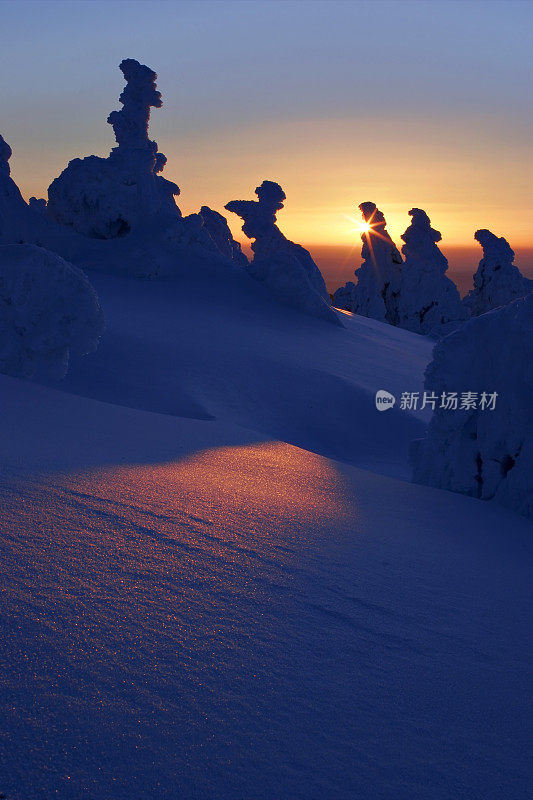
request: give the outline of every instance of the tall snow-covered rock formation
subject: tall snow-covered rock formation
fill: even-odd
[[[286,196],[279,184],[266,180],[255,190],[258,201],[238,200],[229,202],[225,207],[228,211],[235,213],[244,220],[243,231],[247,237],[254,240],[251,246],[255,257],[247,267],[249,275],[269,288],[281,302],[294,306],[311,315],[320,317],[336,324],[343,325],[332,307],[321,272],[306,249],[286,238],[276,224],[276,214],[282,207]]]
[[[481,244],[483,251],[483,257],[474,276],[474,286],[462,301],[473,317],[495,308],[506,304],[533,291],[533,281],[523,276],[518,268],[514,263],[514,252],[503,237],[498,237],[488,230],[482,229],[476,232],[474,238]]]

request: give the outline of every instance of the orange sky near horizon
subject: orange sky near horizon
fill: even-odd
[[[413,206],[425,209],[434,227],[441,231],[444,245],[472,245],[475,230],[483,226],[504,237],[515,247],[533,247],[533,196],[526,164],[531,163],[533,148],[525,132],[515,129],[512,135],[467,116],[453,120],[397,119],[393,127],[389,118],[374,118],[325,120],[299,119],[246,128],[236,136],[234,129],[216,131],[216,143],[209,131],[196,131],[180,136],[167,128],[165,116],[156,112],[152,116],[152,131],[168,160],[164,175],[182,188],[178,202],[183,213],[196,212],[203,203],[225,214],[236,238],[242,242],[241,221],[222,207],[228,200],[253,198],[255,188],[264,178],[279,181],[288,196],[283,210],[278,213],[278,222],[285,235],[297,242],[322,245],[347,245],[359,242],[359,231],[351,219],[359,219],[358,203],[371,199],[385,213],[389,233],[397,243],[409,222],[408,212]],[[106,146],[92,147],[89,142],[54,147],[45,164],[36,163],[27,137],[19,146],[13,141],[12,175],[27,199],[30,195],[46,196],[46,187],[71,158],[92,154],[107,155]],[[111,148],[113,132],[105,131]]]
[[[228,200],[254,198],[254,188],[266,178],[280,183],[288,196],[278,217],[280,228],[290,239],[308,246],[359,246],[359,235],[349,217],[359,218],[358,203],[372,200],[385,213],[391,238],[400,246],[411,207],[423,208],[442,235],[443,246],[474,246],[474,231],[485,227],[508,240],[513,248],[533,247],[533,195],[529,171],[533,158],[533,107],[529,101],[532,76],[531,35],[533,4],[503,0],[489,2],[332,0],[274,2],[270,0],[177,2],[136,3],[90,0],[27,3],[19,1],[2,4],[2,19],[5,29],[1,133],[13,149],[12,174],[25,196],[45,196],[47,187],[72,158],[107,154],[114,145],[113,131],[106,121],[110,111],[118,108],[125,80],[117,65],[123,57],[134,57],[156,70],[164,107],[152,111],[149,134],[169,160],[163,174],[181,187],[180,208],[187,215],[205,204],[225,214],[236,238],[243,239],[240,219],[222,210]],[[105,27],[97,8],[105,9]]]

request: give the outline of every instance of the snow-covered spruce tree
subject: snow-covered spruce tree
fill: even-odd
[[[26,205],[17,186],[11,177],[9,161],[12,154],[12,149],[0,134],[0,242],[4,236],[8,235],[7,228],[11,228],[11,217],[20,215],[26,207]]]
[[[95,292],[84,273],[55,254],[37,246],[26,244],[0,245],[0,372],[17,377],[30,378],[37,376],[63,377],[67,371],[70,356],[83,355],[96,349],[104,324],[103,315]]]
[[[11,176],[9,161],[12,154],[11,148],[0,134],[0,244],[17,243],[32,241],[37,242],[40,237],[42,223],[48,224],[41,213],[37,214],[35,210],[30,209],[24,200],[18,187]]]
[[[46,215],[47,203],[46,199],[40,198],[32,197],[29,198],[28,205],[31,209],[42,215]]]
[[[469,315],[462,303],[456,285],[445,275],[449,263],[436,244],[442,238],[440,232],[432,228],[427,214],[421,209],[413,208],[408,212],[413,221],[401,237],[405,243],[402,248],[404,262],[401,271],[398,298],[398,326],[423,335],[441,336],[450,332],[467,319]]]
[[[110,114],[107,121],[112,125],[117,143],[107,158],[92,156],[82,159],[74,159],[48,189],[47,213],[49,217],[85,235],[97,238],[108,239],[125,235],[148,216],[171,222],[179,218],[181,214],[173,198],[179,194],[179,187],[159,175],[166,163],[166,157],[158,151],[157,143],[148,138],[148,128],[151,108],[161,108],[161,94],[156,88],[157,75],[153,70],[133,59],[125,59],[119,64],[127,84],[119,98],[123,108]]]
[[[506,304],[533,291],[533,282],[522,275],[514,263],[514,252],[503,237],[499,238],[488,230],[482,229],[476,232],[474,238],[481,244],[483,251],[483,257],[474,276],[474,288],[462,299],[465,306],[473,316],[477,316],[495,308]]]
[[[351,312],[353,307],[353,294],[355,287],[355,282],[349,281],[343,286],[338,288],[333,295],[333,307],[341,309]]]
[[[426,371],[425,388],[439,398],[426,437],[412,444],[413,481],[497,502],[526,516],[533,517],[533,427],[530,422],[533,391],[533,293],[500,308],[471,319],[436,345],[432,361]],[[458,393],[458,409],[453,411],[454,403],[450,398],[450,393]],[[477,393],[467,401],[462,393]],[[449,407],[439,408],[443,398]]]
[[[12,154],[12,150],[8,143],[7,143],[0,134],[0,174],[10,176],[10,171],[9,160]]]
[[[277,211],[283,208],[283,201],[287,198],[279,184],[265,180],[255,191],[258,201],[235,200],[230,202],[224,207],[229,211],[235,213],[244,220],[243,231],[247,237],[254,240],[251,246],[254,256],[247,269],[251,276],[269,288],[281,302],[298,308],[308,314],[319,317],[342,326],[342,323],[331,306],[331,302],[321,273],[308,251],[300,245],[292,242],[283,235],[275,223]]]
[[[364,221],[371,227],[361,234],[363,264],[354,272],[358,280],[354,287],[351,281],[334,294],[334,304],[345,302],[351,295],[351,307],[347,309],[354,313],[396,325],[398,320],[398,293],[402,258],[386,229],[386,221],[382,212],[378,210],[374,203],[366,202],[359,205]]]

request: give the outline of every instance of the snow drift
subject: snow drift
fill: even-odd
[[[523,276],[518,268],[514,263],[514,252],[503,237],[499,238],[487,229],[477,230],[474,238],[479,242],[483,249],[483,257],[474,276],[474,287],[462,301],[473,317],[495,308],[506,304],[533,291],[533,281]]]
[[[497,502],[529,517],[533,516],[533,430],[531,426],[531,404],[533,393],[533,294],[501,308],[468,321],[459,330],[444,338],[436,345],[433,360],[426,370],[426,389],[440,396],[444,392],[473,392],[477,394],[476,407],[453,410],[436,407],[425,439],[413,444],[414,481]],[[494,411],[484,407],[483,394],[496,392],[497,396]]]
[[[83,272],[53,253],[32,245],[0,245],[0,371],[13,376],[28,378],[39,376],[62,377],[67,373],[70,355],[84,355],[95,350],[103,328],[103,316],[96,293]]]

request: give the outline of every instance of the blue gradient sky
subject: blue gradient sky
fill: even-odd
[[[165,175],[180,185],[182,211],[196,211],[203,202],[218,208],[231,199],[250,196],[263,177],[280,181],[289,198],[278,220],[288,235],[305,242],[348,244],[355,228],[347,218],[362,200],[374,200],[385,212],[394,238],[408,226],[407,211],[414,205],[425,208],[449,244],[471,243],[474,229],[487,226],[517,245],[532,244],[533,194],[531,187],[533,124],[531,33],[533,26],[533,2],[464,2],[460,0],[404,2],[237,1],[163,2],[8,2],[0,3],[1,114],[0,131],[13,148],[12,173],[25,195],[44,194],[47,186],[72,157],[94,153],[105,155],[113,144],[112,129],[105,123],[109,111],[117,107],[123,80],[117,66],[123,57],[134,57],[157,70],[165,108],[153,112],[151,133],[169,160]]]

